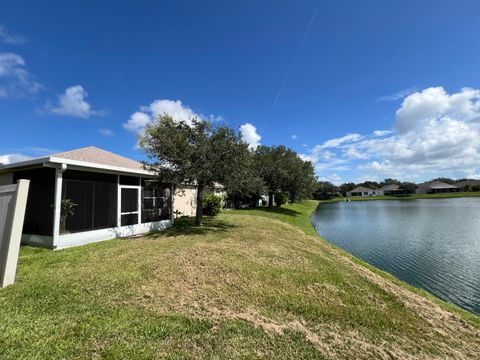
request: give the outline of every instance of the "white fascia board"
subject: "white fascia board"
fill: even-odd
[[[41,164],[47,161],[49,161],[49,157],[44,157],[42,158],[37,158],[29,160],[3,165],[0,166],[0,172],[2,172],[5,170],[13,169],[32,165],[36,165]]]
[[[91,169],[106,170],[110,172],[117,173],[134,174],[139,175],[150,176],[154,176],[157,174],[151,171],[145,170],[138,170],[122,167],[107,165],[99,164],[88,162],[76,160],[67,159],[58,157],[43,157],[10,164],[2,166],[0,166],[0,173],[6,170],[10,170],[24,167],[34,165],[42,165],[48,167],[56,167],[56,164],[64,164],[68,165],[75,166],[82,169]]]
[[[108,165],[98,164],[87,162],[54,157],[50,157],[48,162],[60,164],[64,164],[76,166],[83,168],[99,169],[104,170],[108,170],[117,173],[126,173],[144,175],[150,175],[154,177],[155,173],[147,170],[138,170],[127,168],[115,166]]]

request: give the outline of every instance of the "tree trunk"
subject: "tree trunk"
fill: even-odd
[[[273,192],[269,192],[269,202],[268,206],[269,208],[273,208],[274,197],[274,193]]]
[[[198,226],[202,226],[203,224],[203,193],[204,189],[202,184],[201,186],[199,183],[197,190],[196,219],[196,225]]]

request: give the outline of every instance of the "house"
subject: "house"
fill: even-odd
[[[16,183],[20,179],[30,179],[30,186],[22,237],[23,243],[56,249],[110,239],[117,237],[135,235],[166,228],[172,225],[172,193],[169,185],[159,183],[154,173],[145,170],[141,163],[95,147],[87,147],[79,149],[7,165],[0,166],[0,185]]]
[[[455,185],[463,191],[480,191],[480,180],[479,180],[469,179],[471,180],[462,181],[455,184]]]
[[[389,196],[394,195],[396,195],[396,193],[401,191],[400,187],[398,185],[394,184],[390,184],[384,186],[379,189],[376,189],[376,194],[380,196],[383,195]]]
[[[416,190],[417,195],[418,194],[429,194],[444,193],[459,192],[460,188],[454,185],[452,185],[439,181],[435,180],[433,181],[426,182],[419,184]]]
[[[376,195],[376,191],[366,187],[364,187],[360,186],[350,191],[346,192],[347,197],[364,196],[374,196]]]

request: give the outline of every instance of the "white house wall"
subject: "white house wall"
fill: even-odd
[[[194,187],[186,187],[175,190],[173,204],[173,209],[174,213],[180,213],[174,216],[195,216],[196,212],[196,205],[197,189]]]

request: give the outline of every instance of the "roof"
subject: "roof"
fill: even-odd
[[[480,186],[480,180],[471,179],[469,180],[468,180],[456,183],[455,185],[458,187],[462,188],[467,186],[472,187],[476,186]]]
[[[380,188],[380,190],[387,191],[393,191],[398,190],[400,189],[399,185],[395,184],[390,184],[386,185]]]
[[[369,192],[373,191],[372,189],[361,186],[360,186],[356,188],[348,192],[351,192],[349,193],[358,192]]]
[[[447,188],[459,188],[456,186],[452,185],[439,181],[434,180],[436,181],[431,181],[423,183],[418,185],[419,188],[442,189]]]
[[[80,167],[100,169],[113,171],[149,175],[153,174],[144,168],[143,164],[139,162],[113,153],[93,146],[87,147],[60,153],[54,154],[48,156],[6,165],[0,166],[0,171],[8,169],[12,169],[34,165],[42,164],[47,167],[50,164],[64,164],[76,167]]]

